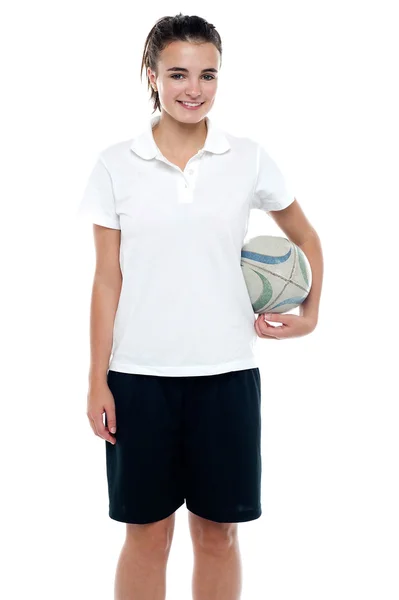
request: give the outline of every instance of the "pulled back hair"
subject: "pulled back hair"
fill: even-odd
[[[222,45],[220,36],[213,24],[209,23],[204,19],[198,16],[190,16],[179,13],[178,15],[162,17],[157,21],[150,31],[146,39],[143,54],[140,72],[141,81],[144,68],[147,78],[148,87],[151,91],[151,95],[150,99],[153,103],[154,112],[161,109],[158,92],[153,89],[147,71],[148,67],[157,74],[157,64],[162,50],[170,43],[174,41],[185,41],[193,43],[204,43],[209,42],[214,44],[220,53],[220,62],[222,55]]]

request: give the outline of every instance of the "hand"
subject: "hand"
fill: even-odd
[[[86,414],[89,419],[91,428],[96,435],[113,444],[113,446],[116,442],[115,437],[110,434],[110,429],[116,426],[115,401],[112,393],[107,384],[100,383],[90,386],[87,398],[87,410]],[[106,415],[106,426],[103,422],[103,415],[104,411]]]
[[[311,317],[280,313],[262,313],[264,314],[259,314],[254,324],[258,336],[262,338],[281,339],[293,337],[298,337],[306,335],[310,333],[316,328],[317,320]],[[269,325],[266,321],[283,323],[281,326],[277,326]]]

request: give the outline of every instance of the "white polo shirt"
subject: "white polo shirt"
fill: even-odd
[[[258,367],[253,348],[257,339],[254,323],[256,319],[241,268],[241,251],[247,231],[250,209],[257,208],[267,211],[283,209],[293,202],[294,197],[277,165],[261,145],[249,138],[231,135],[221,130],[206,115],[207,135],[204,147],[189,160],[183,171],[162,155],[153,138],[152,129],[161,116],[157,115],[150,119],[144,131],[132,139],[111,145],[99,153],[78,209],[78,216],[88,217],[90,222],[121,231],[120,261],[123,283],[114,323],[112,352],[108,369],[121,372],[166,376],[201,376]]]

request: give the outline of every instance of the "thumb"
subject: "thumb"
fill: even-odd
[[[298,318],[297,315],[295,315],[284,313],[263,313],[264,319],[271,322],[279,323],[283,325],[293,325],[295,320]]]
[[[116,419],[115,406],[107,406],[103,408],[105,408],[106,416],[106,424],[108,428],[108,429],[111,433],[115,433],[116,431]]]
[[[276,314],[274,313],[262,313],[263,318],[266,319],[270,321],[276,320],[275,318]]]

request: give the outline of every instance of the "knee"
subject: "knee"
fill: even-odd
[[[193,517],[190,524],[192,538],[194,545],[208,551],[224,551],[230,548],[234,545],[237,539],[237,523],[220,523],[200,518],[201,517]]]
[[[158,552],[160,553],[169,552],[172,542],[174,527],[174,515],[172,515],[173,518],[170,517],[161,521],[147,524],[126,524],[126,543],[133,543],[140,547],[141,551],[147,551],[150,553]]]

